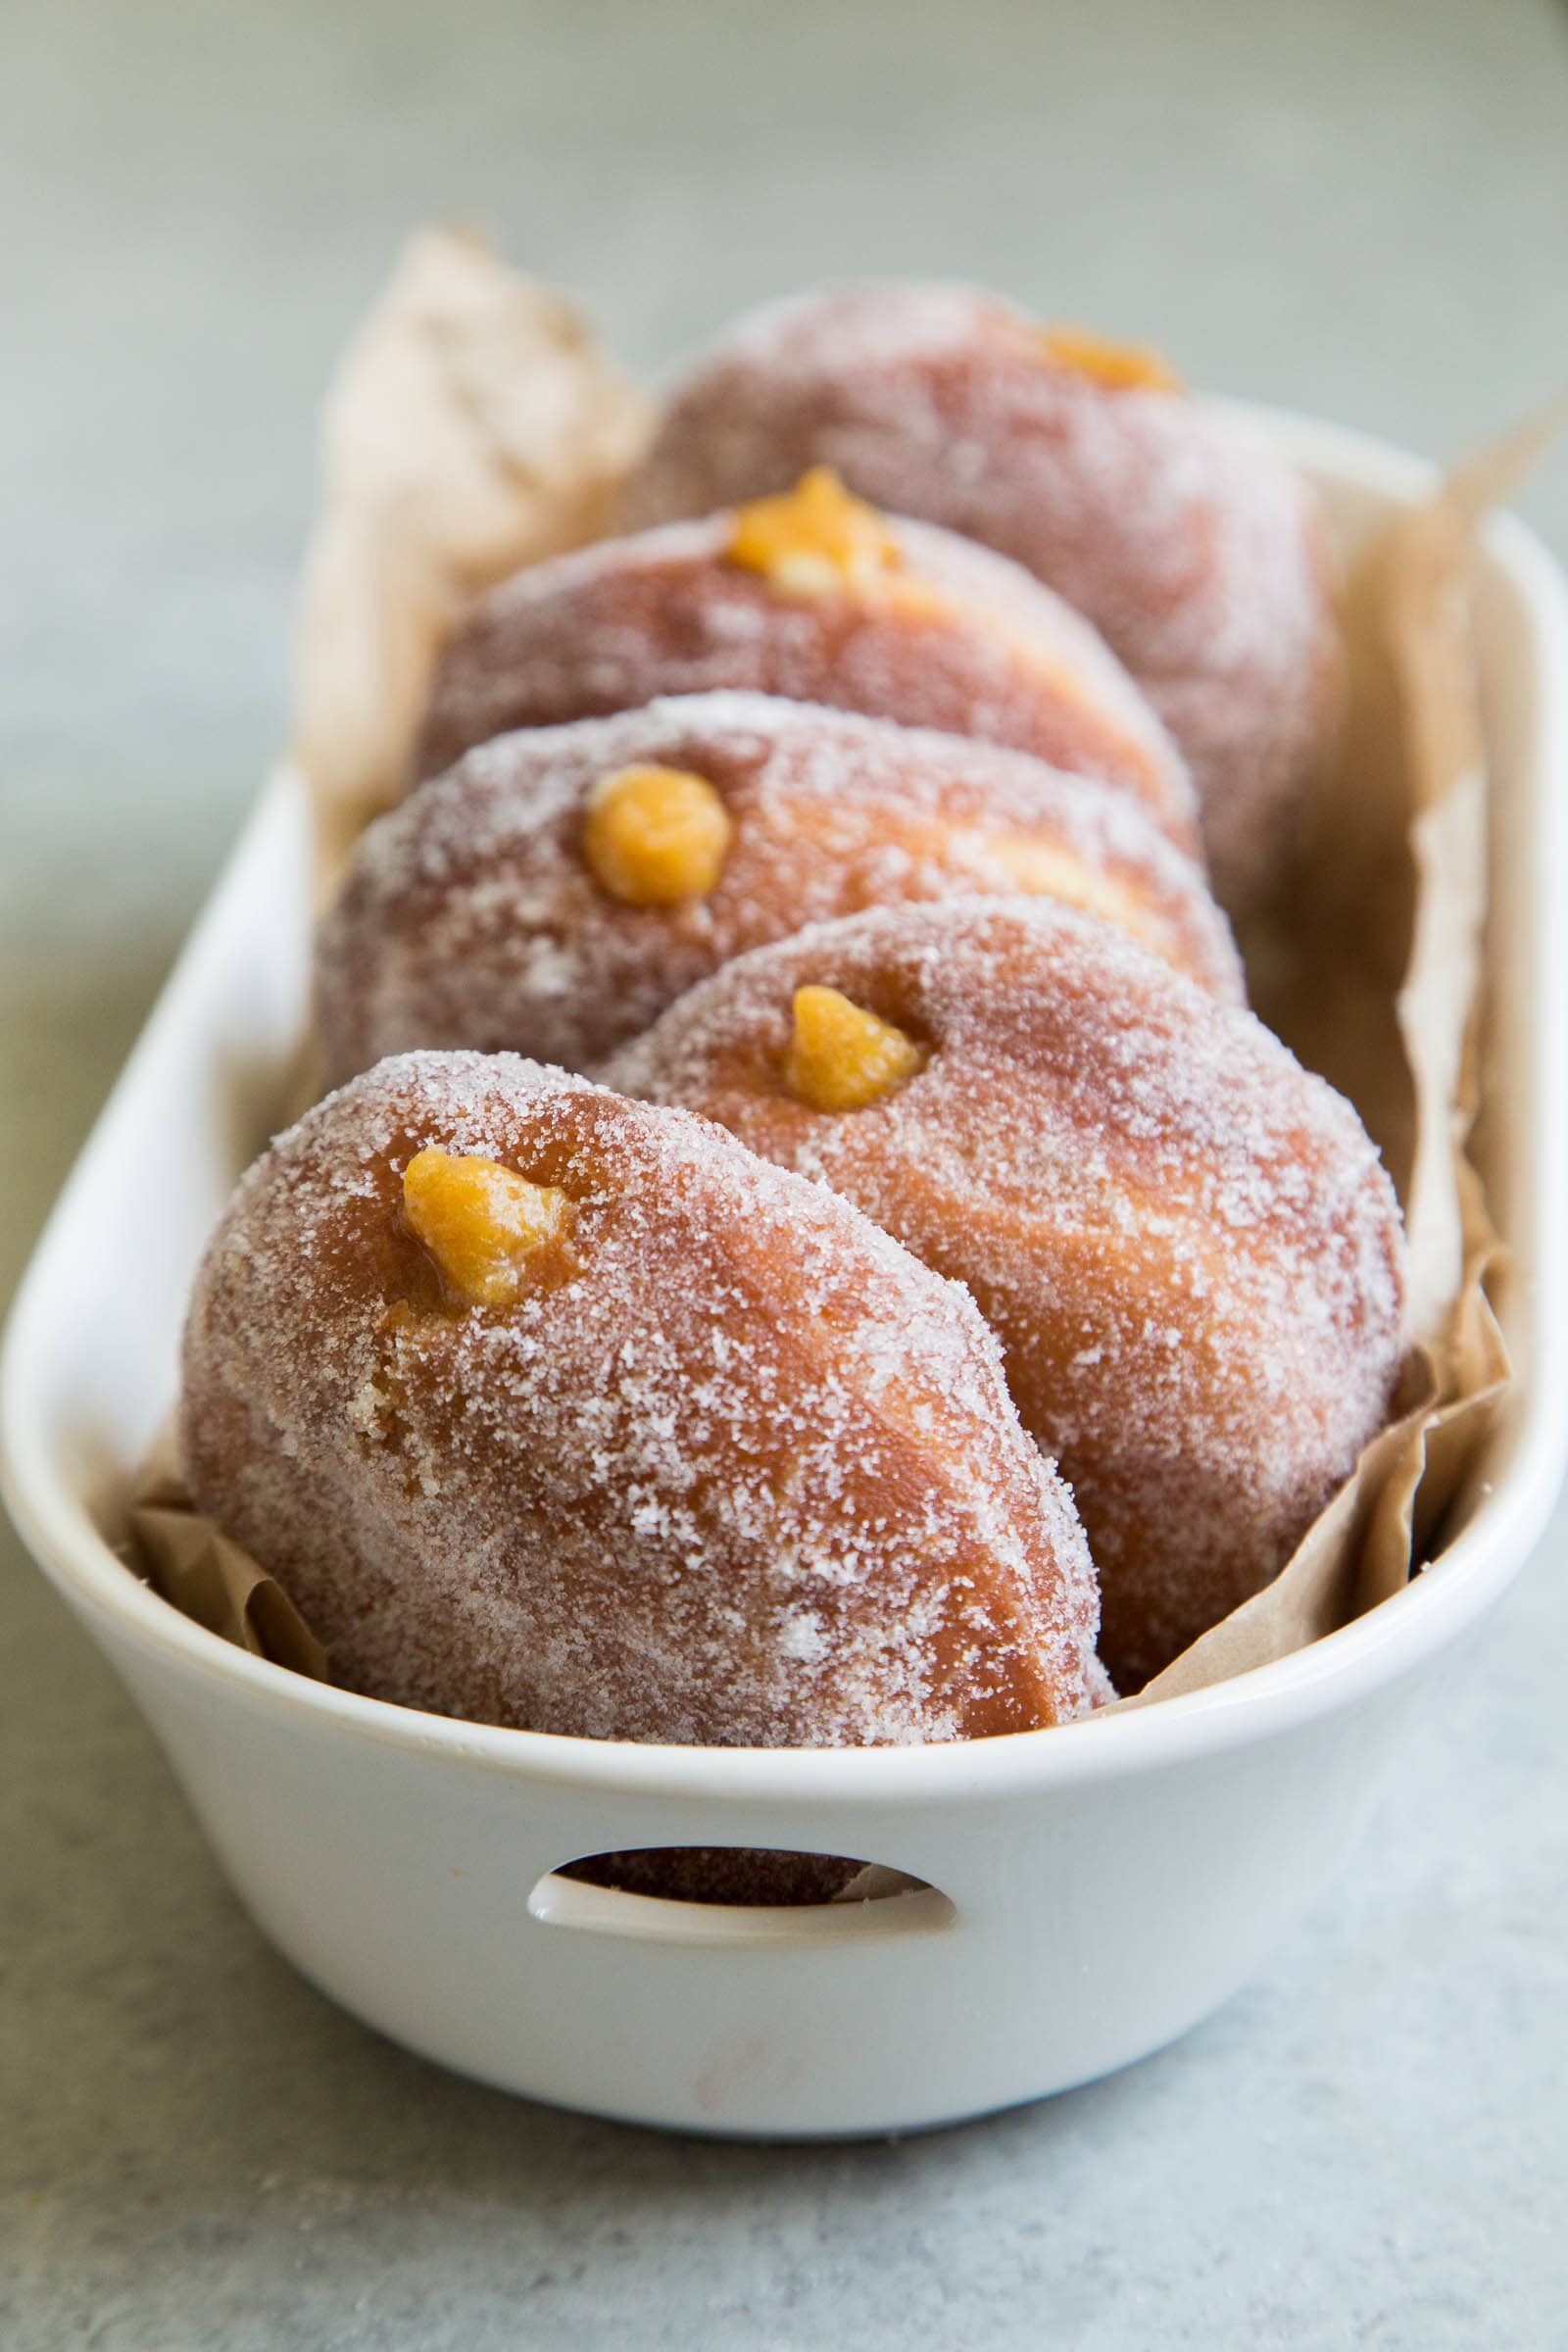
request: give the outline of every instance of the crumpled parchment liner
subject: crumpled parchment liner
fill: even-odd
[[[297,759],[311,781],[318,823],[319,896],[327,896],[344,856],[370,817],[403,796],[413,738],[424,707],[436,649],[465,605],[480,590],[524,564],[582,543],[607,528],[612,501],[644,446],[652,415],[647,399],[601,351],[585,322],[561,293],[504,270],[477,233],[445,227],[416,236],[341,361],[322,413],[322,503],[304,570],[299,623]]]
[[[1411,1244],[1413,1354],[1397,1409],[1275,1582],[1203,1636],[1123,1708],[1209,1686],[1296,1650],[1389,1597],[1426,1561],[1509,1376],[1507,1353],[1485,1289],[1501,1256],[1465,1146],[1478,1102],[1472,1040],[1486,897],[1486,770],[1468,596],[1477,522],[1553,428],[1548,417],[1457,469],[1431,503],[1399,514],[1353,561],[1343,600],[1351,683],[1344,753],[1309,810],[1283,918],[1264,918],[1244,940],[1255,1006],[1302,1057],[1352,1097],[1383,1152],[1405,1206]],[[473,240],[444,232],[417,238],[346,358],[327,403],[325,503],[306,572],[298,749],[318,808],[323,879],[329,881],[364,821],[401,793],[436,649],[464,600],[489,579],[597,527],[647,428],[644,408],[551,293],[510,277]],[[149,1466],[131,1511],[139,1559],[165,1595],[218,1633],[297,1671],[327,1677],[327,1660],[272,1578],[195,1513],[166,1453]]]
[[[136,1480],[128,1515],[131,1564],[145,1568],[159,1592],[200,1625],[257,1655],[319,1681],[330,1680],[328,1654],[277,1582],[211,1521],[195,1511],[179,1468],[172,1425],[161,1432]]]

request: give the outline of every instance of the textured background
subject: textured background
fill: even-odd
[[[413,222],[448,211],[489,219],[513,259],[574,287],[630,360],[654,368],[750,299],[837,272],[910,271],[984,277],[1039,308],[1163,343],[1200,383],[1320,413],[1439,456],[1493,428],[1568,374],[1568,14],[1540,0],[1199,0],[639,6],[637,0],[235,9],[154,0],[14,0],[0,14],[3,558],[0,562],[1,1282],[12,1277],[285,727],[292,585],[312,497],[314,406],[336,348]],[[1568,2342],[1568,1859],[1562,1520],[1538,1563],[1446,1681],[1349,1875],[1249,1991],[1180,2047],[1103,2085],[960,2132],[892,2146],[804,2151],[707,2147],[559,2116],[441,2077],[333,2012],[262,1945],[217,1877],[140,1722],[7,1536],[0,1573],[0,2340],[10,2352],[257,2352],[276,2345],[436,2352],[521,2346],[993,2347],[1548,2347]],[[1568,462],[1557,461],[1519,503],[1568,556]]]

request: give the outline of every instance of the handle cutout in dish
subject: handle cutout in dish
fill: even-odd
[[[539,1924],[632,1938],[756,1946],[830,1942],[870,1936],[928,1934],[954,1925],[956,1907],[939,1889],[900,1872],[840,1857],[755,1849],[665,1847],[586,1856],[542,1875],[529,1894],[527,1910]]]

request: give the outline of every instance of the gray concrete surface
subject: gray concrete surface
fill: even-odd
[[[488,216],[516,259],[577,287],[632,360],[655,366],[748,298],[839,271],[937,270],[989,278],[1038,306],[1162,341],[1201,382],[1316,411],[1441,455],[1568,376],[1568,15],[1525,0],[905,5],[368,4],[338,9],[15,0],[0,15],[0,457],[9,517],[0,558],[1,1275],[20,1262],[285,725],[291,586],[311,498],[313,405],[336,345],[410,224],[436,212]],[[1567,1653],[1560,1519],[1534,1569],[1459,1659],[1337,1895],[1226,2012],[1175,2050],[1102,2086],[960,2132],[897,2145],[800,2151],[711,2147],[567,2118],[452,2081],[382,2043],[316,1997],[264,1946],[219,1880],[140,1721],[8,1538],[0,1582],[0,2342],[7,2350],[487,2352],[499,2347],[1030,2347],[1542,2348],[1568,2345]],[[1558,461],[1520,504],[1568,554],[1568,464]]]

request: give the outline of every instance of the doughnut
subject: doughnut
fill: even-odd
[[[415,766],[420,779],[442,771],[473,746],[516,727],[549,725],[639,707],[659,697],[738,687],[1000,743],[1129,789],[1187,852],[1197,850],[1197,806],[1183,760],[1144,698],[1087,621],[1018,567],[952,533],[880,515],[818,470],[786,496],[584,549],[526,568],[479,600],[441,652]]]
[[[602,1740],[767,1745],[940,1741],[1054,1725],[1087,1711],[1097,1693],[1095,1573],[1066,1488],[1018,1426],[994,1340],[970,1301],[834,1196],[770,1165],[690,1113],[632,1102],[516,1056],[418,1054],[387,1060],[309,1111],[244,1177],[200,1266],[183,1342],[180,1445],[195,1502],[282,1582],[330,1651],[335,1679],[355,1690],[444,1715]]]
[[[641,528],[782,489],[806,467],[826,463],[865,499],[966,534],[1021,564],[1091,619],[1139,682],[1185,753],[1200,794],[1204,840],[1221,897],[1235,911],[1267,893],[1291,845],[1299,804],[1335,729],[1341,665],[1324,533],[1315,499],[1260,430],[1237,415],[1191,399],[1158,355],[1069,329],[1043,329],[1008,304],[954,285],[873,284],[806,295],[754,314],[701,356],[676,388],[623,511]]]
[[[939,1271],[964,1282],[1000,1338],[1020,1418],[1071,1484],[1102,1583],[1102,1657],[1119,1688],[1133,1690],[1276,1574],[1386,1417],[1404,1358],[1405,1250],[1396,1195],[1353,1109],[1243,1008],[1218,1002],[1111,926],[1061,906],[1000,899],[882,908],[815,927],[740,958],[688,994],[600,1073],[627,1095],[698,1108],[764,1155],[844,1195]]]
[[[680,993],[738,954],[822,919],[893,900],[1041,891],[1119,922],[1217,993],[1236,1000],[1243,991],[1234,944],[1198,866],[1173,848],[1131,796],[998,747],[742,692],[664,700],[638,711],[504,735],[474,750],[368,831],[317,943],[317,1005],[330,1077],[339,1082],[387,1054],[417,1047],[510,1049],[581,1071],[645,1029]]]

